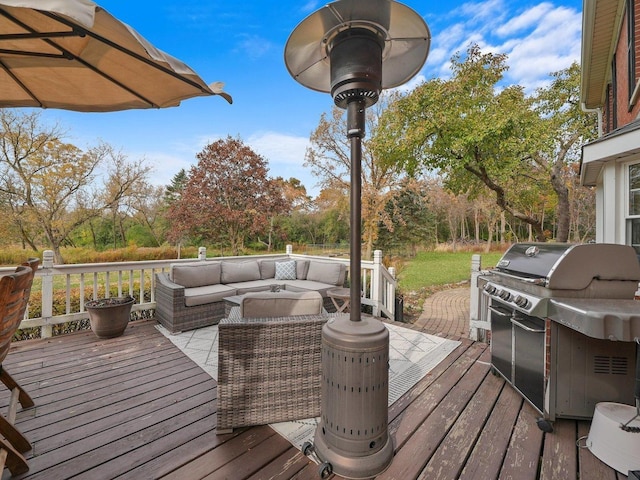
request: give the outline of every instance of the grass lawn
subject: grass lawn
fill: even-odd
[[[471,261],[473,252],[443,252],[430,251],[418,253],[416,257],[408,261],[398,276],[400,290],[406,292],[427,287],[459,283],[470,279]],[[501,257],[503,252],[492,252],[482,255],[482,268],[488,268],[494,266]]]
[[[435,292],[470,280],[471,264],[471,259],[474,252],[445,252],[430,251],[418,253],[413,259],[407,261],[397,275],[399,288],[399,292],[404,298],[404,310],[405,321],[412,322],[421,313],[424,300]],[[502,255],[502,252],[481,253],[482,269],[494,267]]]

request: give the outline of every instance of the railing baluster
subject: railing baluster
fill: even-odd
[[[144,295],[145,275],[145,271],[143,268],[141,271],[140,278],[139,295],[140,303],[145,303],[144,300]],[[133,288],[133,284],[132,282],[132,286]]]
[[[117,296],[119,297],[123,297],[122,281],[123,280],[122,271],[118,271],[117,288],[118,292]]]
[[[85,303],[85,274],[81,272],[80,277],[80,308],[79,312],[83,312],[86,310],[84,309]]]
[[[66,294],[65,299],[66,303],[65,308],[65,313],[69,314],[70,312],[71,314],[71,275],[67,273],[66,278]]]

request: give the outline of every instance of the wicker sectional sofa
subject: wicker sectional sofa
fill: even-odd
[[[254,292],[269,291],[274,284],[287,291],[299,292],[314,291],[320,293],[324,300],[325,308],[332,312],[333,305],[326,292],[332,288],[343,286],[346,280],[346,268],[344,264],[313,259],[307,260],[294,260],[287,257],[244,260],[239,259],[219,260],[204,260],[193,262],[172,264],[169,272],[156,273],[156,306],[155,317],[159,323],[172,333],[188,330],[218,323],[224,317],[225,309],[224,298]]]

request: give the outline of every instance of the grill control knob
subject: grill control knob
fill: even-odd
[[[510,301],[512,296],[511,293],[505,290],[502,290],[498,292],[498,296],[502,299],[506,301]]]
[[[514,299],[514,303],[518,306],[522,308],[528,308],[530,305],[530,301],[525,297],[520,295],[516,295]]]
[[[487,293],[491,295],[495,294],[497,290],[496,286],[490,284],[486,284],[484,288],[484,289]]]

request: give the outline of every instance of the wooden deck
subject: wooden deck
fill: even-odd
[[[49,339],[16,343],[5,361],[5,367],[31,393],[37,407],[18,412],[17,425],[34,445],[28,455],[30,471],[20,478],[53,480],[75,478],[96,480],[107,479],[312,479],[318,478],[317,467],[268,426],[243,429],[228,435],[216,436],[216,382],[155,329],[153,320],[130,324],[122,338],[98,340],[90,331]],[[576,439],[588,434],[589,422],[556,421],[554,434],[544,434],[535,426],[535,412],[508,384],[490,373],[488,346],[463,339],[462,345],[389,409],[390,431],[397,450],[392,464],[378,479],[550,479],[610,480],[626,478],[607,467],[586,450],[576,447]],[[0,391],[0,404],[6,412],[8,391]],[[6,468],[3,478],[10,478]]]

